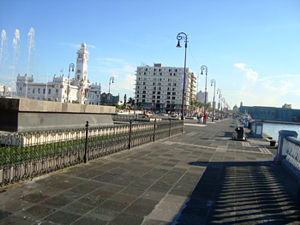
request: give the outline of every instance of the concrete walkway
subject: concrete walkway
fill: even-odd
[[[0,192],[0,224],[98,224],[130,225],[139,224],[147,225],[182,224],[192,225],[197,224],[281,224],[292,223],[299,224],[300,218],[300,209],[296,205],[293,199],[293,180],[278,166],[274,165],[272,161],[276,150],[267,148],[266,142],[258,140],[250,140],[246,142],[237,142],[230,139],[235,126],[235,121],[227,120],[208,124],[204,126],[191,121],[186,121],[184,134],[122,152],[90,162],[86,165],[81,165],[37,178],[32,181],[10,186]]]

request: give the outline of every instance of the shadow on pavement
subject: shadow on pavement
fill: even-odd
[[[300,221],[300,209],[284,185],[283,179],[289,179],[284,176],[282,178],[278,169],[271,161],[261,162],[206,162],[197,161],[189,164],[202,167],[207,167],[206,170],[199,181],[186,204],[171,224],[185,224],[189,225],[200,224],[286,224],[291,222]]]

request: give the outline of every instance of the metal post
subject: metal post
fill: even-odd
[[[219,97],[218,108],[218,119],[221,119],[220,112],[220,110],[221,106],[220,108],[221,104],[220,102],[221,94],[221,89],[217,89],[218,99]]]
[[[132,128],[132,120],[130,120],[129,125],[129,138],[128,149],[132,148],[131,147],[131,142]]]
[[[211,86],[214,86],[214,90],[213,101],[213,113],[212,122],[214,122],[215,112],[215,96],[216,82],[213,78],[211,81]]]
[[[169,138],[171,135],[171,119],[169,119]]]
[[[156,117],[154,121],[153,134],[153,142],[155,142],[156,128]]]
[[[206,75],[205,84],[205,92],[204,107],[204,112],[203,123],[206,124],[206,117],[205,119],[206,112],[207,96],[207,79],[208,69],[206,65],[202,65],[201,68],[201,75],[203,75],[203,71],[205,70],[205,77]]]
[[[69,102],[69,95],[70,89],[69,91],[70,87],[70,76],[71,68],[73,73],[74,71],[74,66],[76,66],[72,63],[69,64],[68,80],[67,95],[67,102]]]
[[[84,159],[84,163],[87,163],[88,159],[87,153],[88,149],[88,131],[89,123],[90,122],[86,121],[86,127],[85,125],[86,129],[86,133],[85,148]]]
[[[184,66],[184,72],[183,83],[182,100],[181,119],[182,120],[184,120],[184,105],[185,89],[186,73],[186,63],[187,47],[187,43],[188,41],[187,34],[183,33],[185,32],[180,32],[179,34],[178,32],[177,38],[178,42],[177,46],[178,48],[182,47],[180,45],[180,40],[184,39],[185,41],[185,49]]]

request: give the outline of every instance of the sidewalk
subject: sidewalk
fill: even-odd
[[[92,161],[85,165],[80,165],[37,178],[32,181],[13,185],[4,190],[0,195],[0,224],[102,224],[127,225],[141,224],[145,225],[158,224],[184,224],[188,225],[214,223],[242,224],[273,223],[288,223],[300,221],[300,211],[290,194],[293,189],[291,178],[272,163],[276,150],[266,148],[267,142],[254,140],[247,142],[231,141],[232,132],[235,127],[235,120],[224,120],[202,126],[190,122],[185,125],[184,134],[145,145]]]

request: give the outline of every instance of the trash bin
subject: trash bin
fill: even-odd
[[[270,140],[270,146],[275,146],[276,144],[276,140]]]
[[[244,132],[244,128],[242,127],[237,127],[235,128],[237,140],[244,140],[245,135]]]

